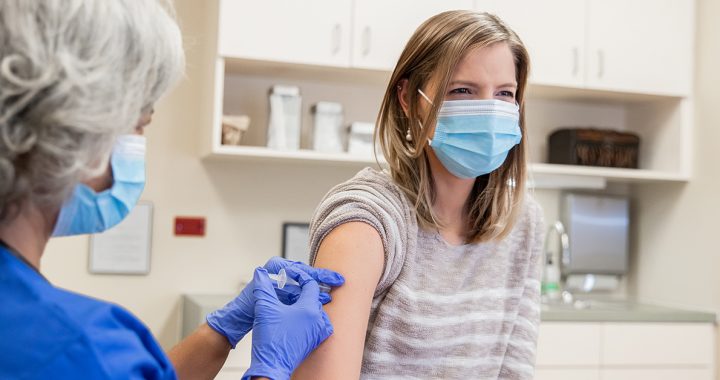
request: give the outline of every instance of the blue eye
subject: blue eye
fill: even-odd
[[[450,91],[451,94],[471,94],[470,90],[467,88],[457,88]]]
[[[503,97],[507,97],[513,99],[514,99],[515,95],[512,91],[511,91],[503,90],[505,91],[500,91],[497,96]]]

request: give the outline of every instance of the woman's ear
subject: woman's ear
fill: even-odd
[[[409,117],[408,89],[408,79],[403,79],[398,82],[397,89],[397,95],[398,99],[406,117]]]

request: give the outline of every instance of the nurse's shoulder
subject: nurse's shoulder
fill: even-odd
[[[0,294],[2,306],[0,310],[0,379],[79,379],[174,379],[175,375],[171,364],[146,327],[130,313],[121,307],[55,287],[33,269],[6,250],[0,248]]]

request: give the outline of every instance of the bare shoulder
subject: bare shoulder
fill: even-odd
[[[382,272],[384,264],[384,248],[379,232],[372,226],[363,222],[349,222],[340,225],[333,229],[322,242],[314,266],[340,271],[346,278],[361,275],[366,280],[374,279],[373,290]]]
[[[321,243],[314,266],[331,269],[342,274],[346,280],[344,285],[331,291],[332,301],[324,306],[334,328],[334,333],[313,352],[306,359],[297,369],[293,375],[293,379],[311,379],[315,380],[334,379],[359,379],[365,338],[373,296],[383,270],[383,246],[379,233],[369,224],[362,222],[347,222],[335,227]]]

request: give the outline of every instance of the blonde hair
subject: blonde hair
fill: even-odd
[[[443,99],[456,66],[464,54],[471,49],[506,42],[514,57],[517,84],[516,99],[520,106],[520,126],[523,136],[522,141],[510,151],[504,164],[492,173],[477,178],[466,207],[468,242],[476,242],[500,239],[510,232],[516,219],[525,192],[526,164],[526,138],[524,118],[524,98],[529,70],[529,55],[520,38],[499,18],[491,14],[463,10],[443,12],[425,21],[413,34],[401,55],[389,82],[378,116],[375,142],[379,143],[389,166],[393,180],[402,190],[415,207],[419,224],[424,227],[440,227],[441,225],[432,209],[435,191],[426,149],[432,128],[421,128],[421,125],[434,125],[441,102],[433,102],[424,121],[420,114],[418,89],[423,89],[432,79],[438,83],[434,94],[426,94],[433,99]],[[398,95],[398,85],[407,80],[408,115],[403,111]],[[411,142],[406,141],[408,130],[413,137]]]

